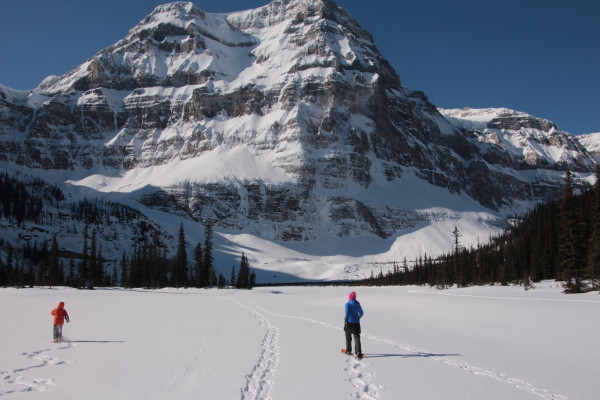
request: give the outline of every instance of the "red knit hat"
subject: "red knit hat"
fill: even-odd
[[[355,300],[356,298],[356,294],[354,291],[349,294],[349,299],[351,300]]]

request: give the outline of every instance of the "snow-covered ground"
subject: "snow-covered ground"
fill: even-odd
[[[339,354],[343,345],[343,306],[351,289],[346,287],[289,287],[257,288],[251,291],[186,289],[168,289],[155,291],[111,289],[91,291],[68,289],[0,289],[0,337],[0,397],[19,399],[340,399],[504,399],[593,400],[600,391],[600,347],[597,340],[600,329],[600,297],[597,293],[564,296],[555,282],[544,282],[528,292],[519,287],[477,287],[439,291],[421,287],[355,288],[364,309],[362,342],[367,357],[361,361]],[[63,300],[72,320],[63,327],[68,341],[51,344],[51,309]]]

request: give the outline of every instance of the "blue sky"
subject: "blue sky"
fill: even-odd
[[[479,0],[475,1],[427,0],[414,1],[366,0],[337,0],[338,4],[350,12],[374,37],[376,45],[398,73],[404,86],[425,92],[436,106],[447,108],[470,107],[508,107],[552,120],[562,129],[576,134],[600,131],[600,0]],[[47,75],[61,75],[123,37],[157,5],[169,1],[141,0],[6,0],[0,4],[0,83],[16,89],[32,89]],[[267,4],[269,0],[228,0],[210,1],[196,0],[195,5],[206,12],[228,12],[258,7]]]

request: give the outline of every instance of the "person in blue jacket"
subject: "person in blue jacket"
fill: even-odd
[[[352,291],[349,295],[349,300],[345,305],[345,323],[344,328],[346,340],[346,346],[345,353],[351,355],[352,353],[352,338],[354,338],[355,344],[355,351],[356,357],[361,358],[364,356],[362,352],[360,336],[361,332],[360,320],[364,314],[361,304],[356,299],[356,293]]]

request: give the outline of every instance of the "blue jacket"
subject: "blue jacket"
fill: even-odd
[[[364,313],[360,304],[357,300],[349,300],[345,305],[345,321],[349,323],[359,323],[361,318],[364,314]]]

